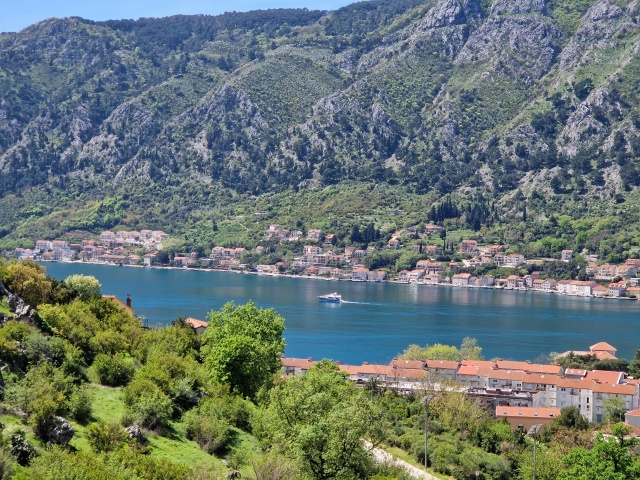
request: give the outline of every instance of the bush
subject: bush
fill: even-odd
[[[173,410],[173,406],[171,401],[151,380],[140,378],[136,378],[124,390],[124,400],[126,407],[126,423],[135,424],[153,430],[158,430],[166,426],[171,417]]]
[[[186,437],[198,443],[208,454],[216,454],[223,450],[227,445],[231,438],[232,430],[228,423],[214,412],[210,412],[203,414],[198,410],[194,409],[186,413],[184,417],[184,421],[186,428]]]
[[[132,379],[135,372],[135,368],[132,359],[128,358],[124,353],[121,352],[114,355],[101,354],[97,355],[94,361],[93,366],[101,384],[111,386],[124,386]]]
[[[76,390],[70,395],[69,402],[69,411],[73,419],[84,424],[91,416],[92,410],[92,397],[85,388],[81,387]]]
[[[98,453],[105,452],[110,452],[118,449],[123,445],[124,445],[128,437],[126,432],[118,423],[107,423],[102,421],[98,421],[89,425],[86,430],[86,437],[93,450]]]
[[[84,301],[99,298],[101,294],[101,285],[95,277],[76,274],[67,278],[64,282],[68,289],[72,291],[77,297]]]
[[[27,441],[25,432],[21,429],[15,429],[10,436],[10,452],[16,460],[21,466],[27,466],[35,455],[35,449]]]

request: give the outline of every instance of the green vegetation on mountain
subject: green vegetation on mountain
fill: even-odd
[[[327,224],[338,230],[372,222],[381,230],[398,220],[381,214],[388,208],[402,209],[408,219],[425,222],[430,210],[448,195],[461,210],[450,222],[469,223],[478,234],[542,252],[547,237],[566,237],[565,247],[607,255],[621,253],[614,244],[638,242],[640,167],[640,111],[638,105],[639,8],[635,2],[606,0],[393,0],[375,0],[353,4],[332,12],[285,9],[228,14],[98,22],[76,18],[47,20],[0,38],[0,240],[3,247],[29,246],[35,237],[81,236],[112,228],[161,228],[193,247],[230,244],[256,246],[268,222],[302,221],[306,227]],[[552,219],[566,218],[572,232],[559,232]],[[466,207],[483,205],[489,210],[472,218]],[[266,211],[267,217],[249,218]]]

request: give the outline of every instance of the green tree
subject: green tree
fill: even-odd
[[[101,297],[101,284],[95,277],[78,274],[67,277],[65,281],[66,286],[82,300],[87,301]]]
[[[460,359],[477,360],[483,360],[482,349],[478,344],[477,339],[469,337],[465,337],[462,341],[460,349]]]
[[[345,381],[345,376],[334,363],[324,360],[314,366],[303,376],[289,378],[279,383],[270,391],[266,405],[260,412],[258,424],[254,430],[273,451],[295,456],[299,461],[301,470],[316,479],[350,479],[365,478],[371,466],[371,460],[362,443],[362,438],[371,437],[374,414],[366,393],[357,390],[355,386]]]
[[[258,309],[252,301],[245,305],[236,307],[233,303],[228,303],[218,311],[212,311],[209,315],[210,323],[203,337],[202,353],[205,365],[213,380],[230,386],[232,392],[238,392],[245,396],[255,397],[259,389],[272,381],[273,377],[281,368],[280,357],[284,351],[285,342],[282,336],[284,329],[284,319],[272,309]]]
[[[625,400],[621,397],[616,396],[614,397],[610,397],[604,400],[603,401],[603,409],[605,413],[605,419],[616,422],[623,420],[623,416],[626,411],[625,406]]]
[[[640,479],[640,465],[637,454],[632,453],[630,449],[637,444],[637,438],[627,437],[631,432],[631,428],[622,424],[616,424],[611,427],[612,435],[606,438],[598,433],[593,449],[575,448],[563,459],[565,469],[558,474],[558,480],[578,479],[582,480],[595,479],[618,480]]]

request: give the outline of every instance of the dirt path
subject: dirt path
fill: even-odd
[[[366,448],[371,451],[378,462],[383,463],[389,463],[393,465],[398,466],[406,470],[413,478],[428,480],[439,480],[438,478],[402,460],[395,457],[389,453],[377,447],[374,447],[370,442],[366,441],[364,443]]]

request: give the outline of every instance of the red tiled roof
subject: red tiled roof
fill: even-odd
[[[556,385],[560,379],[560,377],[556,375],[532,374],[534,373],[525,375],[524,383],[531,383],[547,385]]]
[[[317,363],[310,358],[304,358],[285,357],[281,357],[281,362],[284,367],[301,368],[309,368]]]
[[[408,369],[423,369],[425,365],[425,361],[415,360],[409,360],[393,359],[390,364],[391,367],[401,368]]]
[[[592,380],[581,379],[577,379],[559,378],[556,384],[558,387],[569,388],[582,389],[593,390],[598,383]]]
[[[618,358],[616,357],[610,353],[605,351],[597,351],[599,352],[595,352],[595,355],[598,360],[613,360]]]
[[[208,322],[193,318],[188,318],[184,321],[191,326],[195,329],[202,327],[206,327],[208,326]]]
[[[505,370],[519,370],[530,373],[559,374],[561,373],[561,367],[556,365],[542,364],[535,364],[527,362],[498,360],[496,363],[498,369]]]
[[[488,368],[492,369],[496,367],[496,366],[495,362],[491,361],[477,360],[473,360],[463,359],[461,363],[462,365],[467,366],[472,366]]]
[[[498,406],[496,408],[496,418],[507,417],[544,418],[554,418],[560,415],[560,409],[556,408],[542,407],[520,407]]]
[[[460,365],[459,361],[437,360],[427,360],[427,368],[432,369],[444,369],[457,370]]]
[[[634,395],[638,387],[635,385],[622,384],[614,385],[602,383],[596,383],[593,389],[594,393],[618,394],[623,395]]]
[[[612,371],[595,370],[587,372],[586,377],[589,380],[594,380],[601,383],[616,384],[620,383],[624,376],[623,372]]]
[[[592,351],[617,351],[615,347],[612,346],[606,342],[598,342],[590,347],[591,352]]]
[[[584,377],[586,376],[587,370],[581,369],[566,369],[565,371],[565,375],[579,376]]]

